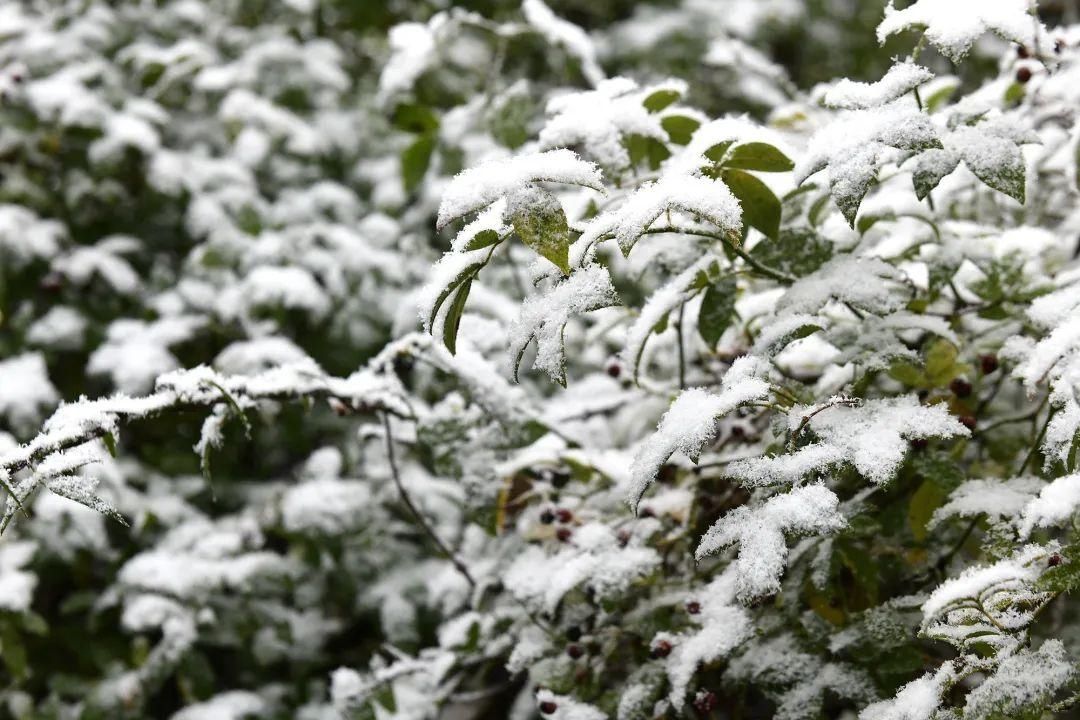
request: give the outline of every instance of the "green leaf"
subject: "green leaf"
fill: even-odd
[[[946,498],[946,494],[938,484],[928,479],[924,481],[912,496],[908,511],[908,521],[915,540],[921,542],[925,540],[928,534],[927,526],[935,510],[941,506]]]
[[[404,150],[401,155],[401,170],[404,188],[408,192],[412,192],[419,186],[426,174],[436,145],[437,134],[432,132],[423,134]]]
[[[117,456],[117,445],[115,436],[110,432],[106,432],[102,437],[104,443],[111,457],[116,458]]]
[[[465,251],[470,251],[485,248],[500,242],[500,236],[495,230],[485,229],[480,231],[467,242],[465,247]]]
[[[966,365],[958,362],[958,349],[948,341],[940,338],[935,340],[927,350],[925,368],[926,376],[932,387],[945,387],[954,379],[964,373],[967,369]]]
[[[390,120],[396,128],[410,133],[425,134],[435,130],[439,127],[439,120],[432,110],[424,106],[412,103],[403,103],[396,106]]]
[[[568,223],[561,203],[549,192],[533,187],[523,198],[519,198],[510,215],[514,229],[524,244],[551,262],[565,274],[569,275],[569,248],[571,241]]]
[[[693,118],[681,115],[667,115],[660,120],[661,126],[668,135],[672,142],[681,145],[685,145],[689,143],[694,133],[700,126],[700,122]]]
[[[731,149],[721,163],[724,167],[766,172],[784,172],[791,171],[794,167],[793,161],[773,145],[761,142],[751,142],[738,145]]]
[[[471,280],[486,264],[486,260],[482,260],[468,266],[451,281],[440,293],[432,307],[432,311],[428,319],[428,326],[433,327],[437,316],[442,306],[449,297],[464,283]]]
[[[1070,593],[1080,587],[1080,562],[1072,561],[1066,561],[1059,565],[1048,569],[1039,579],[1035,585],[1038,590],[1056,593]],[[1060,554],[1066,557],[1075,557],[1075,555],[1069,555],[1067,549]]]
[[[458,289],[446,316],[443,331],[443,342],[451,354],[456,354],[456,340],[460,324],[461,317],[470,291],[473,278],[469,276]]]
[[[717,343],[725,331],[730,325],[735,313],[736,283],[734,277],[728,276],[709,286],[704,293],[698,319],[698,329],[702,338],[711,349],[715,349]]]
[[[651,170],[657,170],[662,162],[671,156],[670,151],[660,142],[654,138],[635,134],[625,138],[623,142],[629,153],[631,165],[636,166],[646,160]]]
[[[679,92],[668,89],[662,89],[654,92],[647,96],[642,103],[649,112],[654,113],[659,111],[670,105],[680,99],[681,95]]]
[[[782,209],[780,201],[767,185],[751,174],[738,170],[725,170],[722,174],[722,179],[741,204],[744,222],[757,229],[770,238],[778,238]]]
[[[732,141],[724,141],[709,148],[703,153],[704,157],[714,162],[720,163],[733,143]]]
[[[28,664],[26,650],[18,633],[12,622],[6,620],[0,623],[0,655],[10,674],[18,680],[24,680],[28,675]]]
[[[944,178],[954,172],[959,164],[961,158],[956,154],[946,150],[932,149],[923,153],[917,158],[913,174],[913,183],[917,198],[922,201],[937,187]]]

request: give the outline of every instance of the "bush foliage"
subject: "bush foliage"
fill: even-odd
[[[1080,583],[1080,37],[1076,4],[1017,0],[813,0],[551,1],[162,0],[157,2],[14,0],[0,6],[0,539],[0,718],[207,718],[553,718],[557,720],[739,718],[904,720],[1067,717],[1078,700],[1079,626],[1070,594]]]

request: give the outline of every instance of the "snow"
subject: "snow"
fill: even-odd
[[[777,312],[781,315],[802,315],[816,313],[833,300],[850,304],[863,311],[884,315],[901,309],[907,301],[903,283],[904,276],[893,266],[877,258],[842,255],[829,260],[816,271],[798,280],[777,303]]]
[[[979,599],[985,607],[992,607],[991,598],[996,595],[1009,593],[1035,598],[1039,595],[1030,590],[1032,583],[1039,577],[1046,565],[1046,559],[1055,547],[1031,544],[1021,548],[1015,555],[988,566],[976,566],[967,568],[960,576],[946,581],[937,587],[923,604],[924,628],[939,620],[944,613],[969,599]],[[1011,627],[1023,627],[1033,616],[1033,607],[1025,610],[1012,612],[1008,622]]]
[[[0,361],[0,415],[19,433],[29,433],[36,427],[47,411],[59,402],[60,396],[50,380],[44,357],[41,353],[33,352],[14,356]]]
[[[27,341],[33,345],[53,350],[66,351],[82,349],[88,322],[85,317],[74,308],[63,305],[53,307],[33,324],[27,333]]]
[[[498,200],[538,182],[551,182],[584,186],[603,192],[603,183],[599,169],[593,164],[582,160],[570,150],[558,149],[506,159],[493,160],[468,169],[455,176],[445,190],[439,209],[437,225],[440,229],[455,219],[487,207]]]
[[[512,231],[512,226],[507,223],[505,219],[507,207],[506,198],[500,198],[485,210],[481,211],[474,220],[470,222],[457,234],[452,242],[452,249],[454,253],[462,254],[469,251],[469,245],[482,233],[493,233],[501,239]]]
[[[379,80],[379,96],[385,99],[410,90],[417,79],[435,63],[437,58],[436,39],[433,22],[426,24],[412,22],[402,23],[390,28],[388,38],[392,54],[383,67]]]
[[[510,361],[516,376],[519,359],[532,339],[536,338],[537,350],[534,367],[547,372],[553,380],[565,384],[565,355],[563,340],[565,326],[573,315],[611,306],[618,301],[607,270],[599,265],[591,265],[573,273],[546,293],[528,298],[523,304],[517,318],[508,331]]]
[[[326,291],[307,270],[294,266],[274,266],[264,265],[252,269],[240,284],[240,294],[249,311],[262,307],[278,307],[303,311],[318,319],[323,317],[330,311],[331,301]]]
[[[1076,675],[1076,669],[1061,641],[1057,639],[1047,639],[1036,651],[1025,648],[1003,660],[992,675],[967,695],[964,708],[965,717],[984,718],[1021,715],[1025,708],[1047,701]]]
[[[703,536],[695,552],[695,557],[699,560],[728,546],[738,544],[739,550],[736,562],[736,595],[745,601],[778,592],[788,552],[784,533],[816,533],[827,534],[841,528],[847,523],[838,511],[839,500],[833,492],[821,485],[809,485],[775,496],[756,506],[741,506],[730,512],[715,523]]]
[[[254,716],[263,716],[270,711],[268,703],[255,693],[242,690],[235,690],[218,694],[207,700],[189,705],[171,716],[171,720],[247,720]]]
[[[677,711],[683,709],[688,688],[699,666],[710,664],[729,655],[753,634],[753,625],[749,613],[736,602],[736,572],[730,567],[694,595],[700,606],[700,613],[690,616],[697,627],[670,639],[673,649],[664,664],[671,684],[669,698]]]
[[[742,226],[742,212],[740,204],[723,182],[699,177],[680,175],[666,175],[657,181],[646,183],[627,197],[621,205],[605,212],[589,222],[575,245],[587,248],[608,237],[615,238],[624,253],[628,253],[642,234],[663,214],[671,210],[680,210],[708,221],[727,235],[738,237]]]
[[[548,118],[538,138],[542,148],[582,147],[585,154],[595,160],[602,167],[617,173],[630,169],[630,156],[624,141],[633,135],[664,142],[668,137],[657,115],[648,112],[643,103],[648,95],[661,89],[681,95],[686,89],[684,83],[673,83],[671,87],[651,86],[642,90],[634,81],[624,78],[613,78],[599,83],[594,91],[576,93],[555,97],[548,102],[547,109]]]
[[[780,485],[795,485],[812,473],[840,464],[847,459],[843,448],[830,444],[815,443],[799,449],[793,453],[771,457],[766,456],[734,461],[727,466],[727,473],[747,487],[766,487]]]
[[[875,484],[885,484],[894,477],[908,451],[910,439],[965,436],[971,432],[941,405],[922,406],[913,395],[896,398],[869,400],[856,407],[833,405],[814,414],[815,408],[796,406],[788,413],[789,427],[793,431],[808,417],[807,426],[821,439],[821,444],[808,446],[791,456],[793,460],[756,460],[740,464],[732,471],[752,484],[768,484],[794,481],[793,473],[820,469],[841,459],[852,464],[861,474]]]
[[[635,512],[643,495],[654,480],[662,465],[676,452],[681,452],[692,458],[696,458],[705,445],[715,438],[717,419],[746,403],[766,398],[770,391],[770,384],[756,375],[760,372],[759,359],[749,356],[737,359],[725,376],[720,394],[713,394],[701,388],[692,388],[681,393],[661,419],[656,432],[642,444],[635,456],[631,468],[632,482],[628,500]]]
[[[585,32],[577,26],[556,16],[542,0],[522,0],[522,10],[526,21],[551,43],[563,47],[580,62],[583,75],[592,85],[597,86],[602,82],[605,76],[597,60],[595,47]]]
[[[1046,36],[1046,29],[1031,16],[1029,0],[952,0],[948,3],[934,0],[918,0],[902,10],[896,10],[891,0],[877,29],[878,41],[883,43],[891,35],[913,27],[925,27],[925,37],[954,62],[962,60],[979,37],[988,32],[993,32],[1008,40],[1033,48],[1036,40],[1036,27],[1040,38]]]
[[[719,261],[712,254],[705,254],[698,260],[681,272],[650,296],[627,332],[621,356],[632,377],[637,378],[641,371],[640,363],[647,342],[659,323],[691,298],[694,293],[693,285],[699,274],[705,273],[710,266]]]
[[[537,707],[540,703],[551,702],[556,704],[556,712],[545,716],[557,720],[607,720],[607,715],[592,705],[580,702],[569,696],[556,694],[547,689],[543,689],[536,692]]]
[[[0,204],[0,257],[18,267],[37,258],[47,259],[55,256],[59,251],[66,234],[63,224],[54,220],[44,220],[26,208],[17,205]]]
[[[898,99],[919,86],[930,81],[935,76],[928,69],[909,61],[895,63],[880,80],[872,83],[857,82],[846,78],[841,80],[828,90],[824,97],[824,104],[834,108],[851,110],[878,107]]]
[[[1023,508],[1019,521],[1020,535],[1027,538],[1035,528],[1062,525],[1071,519],[1080,505],[1080,474],[1074,474],[1054,479],[1042,489],[1037,498],[1032,499]]]
[[[35,573],[23,569],[31,560],[37,549],[36,544],[30,541],[15,541],[5,538],[0,544],[0,609],[12,613],[21,613],[30,609],[33,595],[38,579]]]
[[[579,586],[591,589],[600,598],[613,598],[627,591],[634,582],[650,574],[660,563],[660,555],[651,548],[634,546],[620,547],[614,530],[601,523],[589,523],[573,529],[568,545],[549,555],[537,546],[529,546],[514,558],[504,576],[505,585],[517,598],[550,614],[554,614],[564,596]]]
[[[983,515],[993,522],[1008,521],[1019,515],[1047,484],[1042,479],[1031,477],[1019,477],[1002,480],[994,479],[968,480],[952,491],[947,502],[935,511],[928,527],[932,528],[951,517],[972,518]]]
[[[281,502],[282,523],[289,532],[305,532],[329,536],[340,535],[360,529],[365,521],[365,510],[372,502],[371,491],[365,483],[354,480],[346,480],[330,477],[312,479],[291,488],[283,496]]]
[[[875,703],[865,708],[859,715],[859,720],[932,720],[942,701],[942,697],[946,689],[946,684],[952,680],[951,666],[947,663],[935,673],[926,675],[908,683],[899,690],[895,698]]]

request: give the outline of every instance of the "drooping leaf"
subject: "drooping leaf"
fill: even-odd
[[[550,193],[535,187],[531,187],[514,195],[508,207],[508,213],[514,229],[524,244],[551,262],[565,274],[570,273],[569,260],[570,232],[565,213],[560,202]]]
[[[770,144],[762,142],[751,142],[736,145],[728,151],[722,162],[725,167],[763,172],[784,172],[791,171],[794,167],[793,161],[777,148]]]
[[[781,219],[782,207],[780,201],[764,182],[750,174],[739,170],[723,170],[722,180],[740,202],[744,221],[770,238],[778,238]]]
[[[717,343],[725,331],[729,327],[734,316],[736,293],[736,283],[734,277],[726,276],[709,286],[704,293],[698,319],[698,329],[702,338],[710,348],[715,349]]]

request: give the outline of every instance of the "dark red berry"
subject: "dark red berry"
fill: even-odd
[[[65,279],[63,275],[57,272],[50,272],[41,279],[39,285],[41,289],[50,292],[56,292],[62,289],[65,283]]]
[[[1016,49],[1016,53],[1019,58],[1024,59],[1030,57],[1030,52],[1026,46],[1022,45],[1018,45]]]
[[[955,378],[950,384],[950,390],[959,398],[965,398],[970,396],[973,390],[972,384],[963,378]]]
[[[24,75],[20,72],[16,71],[11,73],[10,77],[12,81],[16,84],[22,84],[24,81]]]
[[[1059,39],[1055,41],[1054,49],[1055,53],[1059,54],[1062,53],[1065,47],[1065,43],[1063,39]]]
[[[649,507],[644,507],[639,510],[638,516],[642,518],[650,518],[655,517],[655,512]]]
[[[572,521],[574,517],[572,512],[569,509],[561,508],[556,510],[555,514],[557,520],[561,523],[568,523]]]
[[[573,659],[580,659],[585,653],[584,648],[580,645],[575,643],[567,646],[566,651],[568,656]]]
[[[718,698],[715,693],[708,691],[700,691],[696,696],[694,702],[694,706],[697,711],[706,715],[712,712],[718,706]]]
[[[556,536],[559,541],[563,542],[567,542],[572,536],[572,531],[568,528],[564,527],[560,527],[556,532]]]
[[[622,370],[621,365],[617,362],[613,361],[607,365],[606,370],[607,374],[611,377],[617,379],[620,377]]]
[[[539,706],[541,713],[550,715],[556,711],[558,707],[556,703],[551,701],[542,701]]]
[[[915,438],[910,441],[911,448],[918,450],[922,450],[926,448],[930,442],[925,438]]]
[[[546,524],[552,524],[555,519],[555,514],[550,510],[544,510],[540,515],[539,519],[541,523]]]
[[[1063,560],[1062,556],[1058,553],[1054,553],[1048,558],[1048,563],[1049,567],[1056,567],[1062,564]]]
[[[1030,68],[1026,67],[1020,67],[1016,72],[1015,78],[1018,83],[1025,84],[1032,78],[1032,72]]]
[[[694,615],[698,615],[701,611],[701,606],[699,602],[694,600],[686,602],[686,610],[689,614]]]
[[[650,651],[650,656],[654,659],[666,658],[672,652],[672,644],[666,640],[660,640],[653,644]]]
[[[968,428],[974,430],[977,424],[977,419],[971,415],[960,416],[959,421]]]
[[[631,536],[628,530],[623,529],[618,531],[616,536],[620,547],[626,547],[629,541]]]
[[[979,358],[981,372],[985,375],[991,374],[999,368],[999,361],[996,355],[992,354],[982,354]]]

